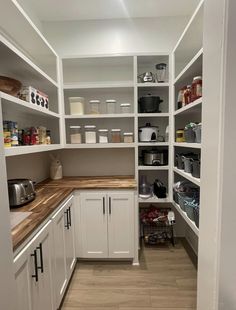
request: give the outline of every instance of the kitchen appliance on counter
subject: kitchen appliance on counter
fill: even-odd
[[[154,82],[154,76],[152,72],[146,72],[144,73],[139,75],[138,77],[138,81],[142,83],[153,82]]]
[[[167,193],[166,188],[162,182],[160,180],[156,179],[154,182],[153,189],[154,194],[159,198],[165,198],[167,197]]]
[[[149,166],[159,166],[168,165],[168,154],[167,150],[159,151],[161,150],[143,150],[142,153],[143,164]]]
[[[12,208],[19,207],[29,202],[34,200],[36,196],[36,193],[33,181],[28,179],[10,179],[12,180],[8,180],[8,187],[9,199],[10,207]]]
[[[155,96],[150,94],[147,95],[142,97],[140,97],[138,101],[139,105],[139,112],[142,113],[161,113],[160,108],[159,110],[160,105],[163,101],[159,96]]]
[[[156,64],[157,76],[157,81],[158,83],[162,83],[166,82],[167,78],[167,64],[163,63],[158,63],[160,64]]]
[[[146,175],[142,175],[140,179],[139,186],[139,197],[143,199],[147,199],[153,196],[153,189],[151,184],[147,181],[147,177]]]
[[[157,141],[159,132],[159,128],[151,125],[150,123],[146,123],[146,126],[142,127],[139,127],[139,141],[142,142],[153,142]]]

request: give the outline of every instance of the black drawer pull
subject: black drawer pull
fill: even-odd
[[[45,272],[44,271],[43,255],[42,243],[40,243],[38,247],[35,249],[40,251],[40,266],[38,266],[38,269],[41,270],[41,273]]]
[[[111,216],[111,197],[109,197],[109,213]]]
[[[37,258],[37,250],[34,250],[34,253],[30,255],[32,256],[30,257],[34,257],[34,264],[35,274],[32,275],[32,278],[35,278],[35,281],[38,282],[38,273]]]
[[[65,226],[69,231],[69,226],[70,228],[69,223],[69,210],[68,209],[64,212],[66,215],[66,221]]]
[[[68,215],[69,221],[69,226],[71,227],[72,224],[71,219],[71,206],[70,208],[69,206],[68,211],[69,217]]]
[[[103,197],[103,215],[105,215],[105,197]]]

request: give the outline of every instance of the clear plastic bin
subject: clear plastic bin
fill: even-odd
[[[100,100],[90,100],[89,103],[89,114],[100,114]]]
[[[120,143],[121,141],[121,129],[112,129],[111,132],[111,142],[114,143]]]
[[[85,101],[84,97],[69,97],[70,109],[70,114],[73,115],[83,115],[84,113],[84,101]]]
[[[108,140],[108,129],[99,129],[98,131],[99,143],[106,143],[110,142]]]
[[[116,111],[116,100],[112,99],[108,99],[107,101],[106,99],[106,108],[107,114],[114,114]]]
[[[96,143],[96,126],[94,125],[86,125],[85,127],[84,125],[85,133],[85,143],[89,144],[94,143]]]
[[[81,127],[82,126],[70,126],[70,140],[72,144],[81,144],[82,142]]]
[[[124,144],[125,143],[133,143],[134,139],[133,137],[133,133],[131,132],[125,132],[123,135]]]
[[[119,105],[121,106],[120,107],[121,113],[131,113],[131,104],[129,103],[123,103]]]

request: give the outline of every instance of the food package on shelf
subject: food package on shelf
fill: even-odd
[[[19,98],[23,100],[41,107],[47,109],[49,109],[49,100],[48,95],[47,95],[40,91],[36,89],[31,86],[24,86],[20,91]]]

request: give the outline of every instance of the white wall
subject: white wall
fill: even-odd
[[[144,53],[167,52],[171,51],[179,38],[188,20],[188,17],[162,17],[160,18],[141,18],[126,20],[128,19],[106,20],[56,22],[49,22],[43,23],[44,33],[48,40],[60,56],[69,55],[111,54],[124,53]]]

